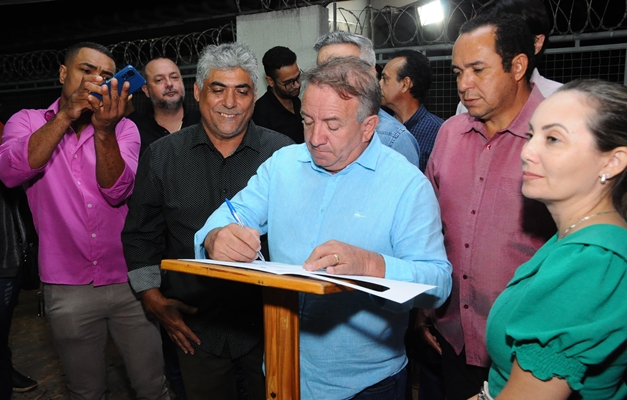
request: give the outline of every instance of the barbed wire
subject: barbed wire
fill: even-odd
[[[442,44],[449,45],[455,42],[461,24],[473,17],[486,0],[441,0],[446,16],[440,24],[421,26],[417,10],[418,1],[402,7],[385,6],[379,9],[368,6],[360,10],[352,10],[340,6],[342,2],[335,3],[336,29],[356,32],[372,38],[376,49],[405,46],[426,46]],[[236,37],[235,21],[217,28],[213,28],[202,32],[117,43],[109,47],[120,64],[132,64],[140,68],[155,55],[166,55],[180,65],[193,65],[202,49],[208,45],[234,41]],[[552,24],[551,35],[576,35],[585,33],[614,31],[627,28],[627,0],[546,0]],[[35,52],[5,55],[0,55],[0,85],[28,82],[56,78],[63,55],[63,50],[45,50]],[[259,0],[263,9],[273,11],[281,8],[294,7],[293,0]],[[298,4],[306,7],[310,2],[300,0]],[[241,11],[239,0],[235,0],[239,11]]]
[[[443,22],[433,25],[421,26],[418,7],[423,2],[417,2],[400,7],[388,6],[378,9],[369,6],[358,11],[338,6],[336,10],[337,19],[336,23],[337,29],[352,31],[372,38],[376,49],[412,45],[421,46],[440,44],[452,44],[456,40],[460,26],[475,15],[476,12],[487,0],[441,0],[445,15]],[[585,33],[604,32],[627,28],[627,0],[545,0],[552,26],[550,35],[577,35]]]
[[[206,30],[202,32],[143,40],[122,42],[109,47],[116,60],[124,64],[132,64],[138,68],[142,67],[149,61],[156,56],[165,56],[170,57],[178,66],[193,65],[196,63],[199,53],[207,46],[211,44],[219,44],[227,42],[232,42],[235,38],[235,23],[231,22],[218,28]]]
[[[155,56],[160,55],[170,57],[178,65],[194,65],[200,52],[209,44],[217,44],[235,41],[235,23],[231,22],[218,28],[209,29],[202,32],[122,42],[107,46],[114,56],[116,62],[122,65],[132,64],[139,69]],[[58,77],[59,65],[62,64],[65,50],[44,50],[35,52],[4,55],[0,55],[0,84],[30,82]]]

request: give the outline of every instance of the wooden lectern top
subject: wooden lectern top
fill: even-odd
[[[350,288],[333,283],[315,279],[285,275],[281,275],[235,267],[218,265],[189,261],[166,259],[161,262],[162,269],[179,272],[246,283],[262,286],[296,291],[315,294],[326,294],[343,292],[352,290]]]
[[[302,292],[321,295],[349,291],[353,289],[330,282],[310,278],[281,275],[249,269],[196,262],[169,259],[161,261],[161,267],[165,270],[174,271],[263,286],[264,297],[264,343],[266,370],[266,398],[272,400],[300,400],[299,335],[298,304],[298,292]]]

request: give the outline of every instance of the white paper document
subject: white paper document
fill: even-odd
[[[436,286],[420,284],[366,276],[344,275],[331,275],[324,272],[310,272],[303,269],[301,265],[292,265],[273,262],[268,262],[256,261],[250,263],[219,261],[204,259],[184,259],[180,261],[196,262],[217,265],[222,265],[256,270],[279,275],[292,275],[317,279],[326,281],[349,287],[386,299],[399,303],[403,303]],[[364,286],[336,278],[343,278],[366,283],[369,285]]]

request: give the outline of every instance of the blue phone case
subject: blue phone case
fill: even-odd
[[[126,81],[130,82],[129,94],[132,94],[144,85],[146,82],[144,78],[141,75],[133,66],[129,64],[114,75],[114,76],[118,81],[118,93],[121,93],[124,82]],[[102,96],[98,93],[91,92],[89,93],[102,101]],[[108,85],[110,90],[111,84],[111,78],[105,81],[102,85]]]

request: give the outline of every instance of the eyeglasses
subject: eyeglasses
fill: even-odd
[[[275,82],[281,85],[286,89],[291,89],[295,87],[296,82],[300,82],[301,76],[301,75],[303,72],[304,71],[300,70],[299,75],[293,79],[283,82]]]

